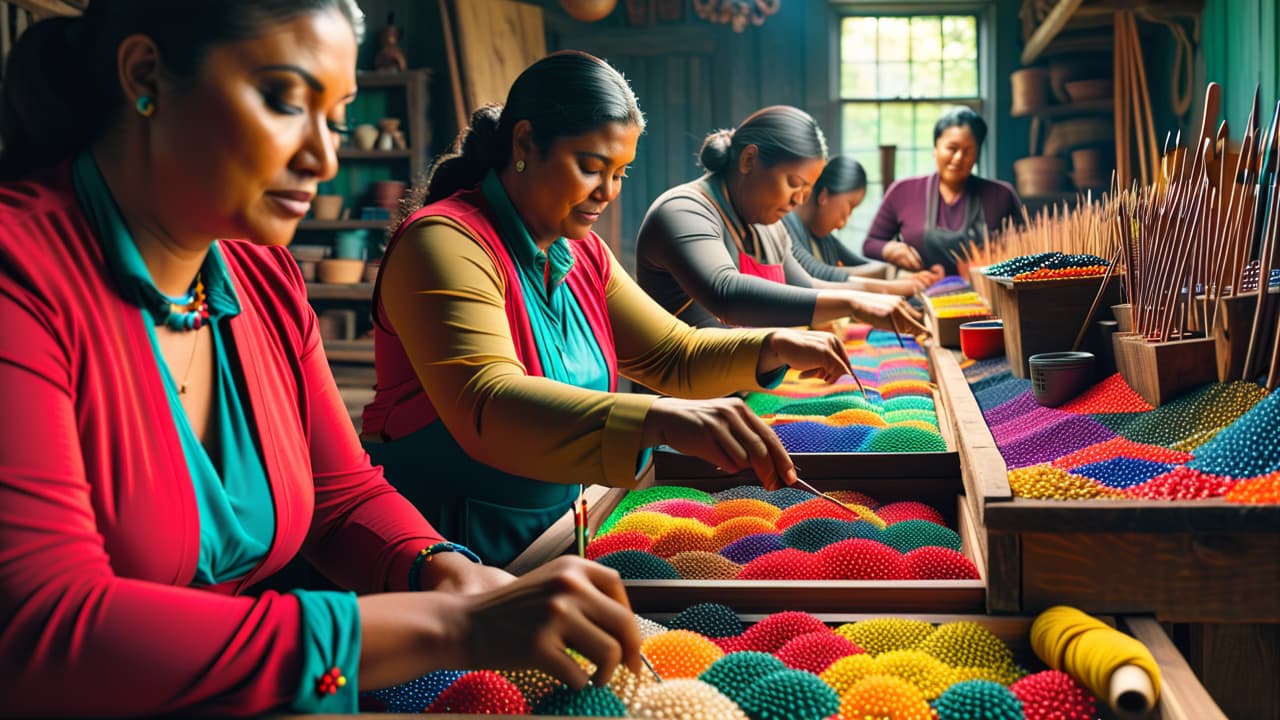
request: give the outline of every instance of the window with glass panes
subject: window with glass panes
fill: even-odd
[[[841,152],[860,161],[868,175],[867,196],[841,233],[842,239],[859,248],[874,217],[884,190],[880,169],[880,145],[896,145],[895,175],[896,179],[933,172],[932,137],[934,124],[944,112],[962,104],[982,113],[979,83],[978,19],[976,15],[933,15],[901,16],[848,16],[841,19],[840,52]]]

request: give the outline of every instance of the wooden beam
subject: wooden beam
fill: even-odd
[[[73,16],[80,15],[83,11],[83,6],[87,5],[88,0],[7,0],[11,4],[29,11],[40,19],[53,16]]]
[[[1078,8],[1083,4],[1083,0],[1059,0],[1049,14],[1028,40],[1021,57],[1021,61],[1024,66],[1032,65],[1044,50],[1061,31]]]

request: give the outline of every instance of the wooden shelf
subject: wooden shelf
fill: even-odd
[[[324,340],[324,346],[325,354],[331,363],[338,362],[347,362],[372,364],[374,360],[374,341],[366,339],[361,340]]]
[[[338,149],[338,160],[392,160],[407,159],[413,157],[413,150],[408,148],[387,150],[375,149],[366,150],[358,148],[343,147]]]
[[[306,283],[308,299],[313,300],[370,300],[372,296],[374,283],[338,284],[320,283]]]
[[[390,223],[391,219],[383,220],[343,220],[323,221],[309,219],[299,222],[298,231],[327,231],[351,229],[370,229],[385,230]]]
[[[404,71],[361,71],[357,73],[357,84],[361,87],[395,87],[402,86],[419,78],[429,78],[433,72],[429,69],[423,68]]]

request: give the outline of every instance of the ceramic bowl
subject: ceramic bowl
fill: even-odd
[[[1001,356],[1005,353],[1003,321],[999,319],[968,322],[961,324],[959,328],[960,347],[965,357],[975,360],[987,359]]]
[[[1056,407],[1072,399],[1091,384],[1096,358],[1092,353],[1082,352],[1052,352],[1033,355],[1028,359],[1033,393],[1036,403],[1045,407]]]

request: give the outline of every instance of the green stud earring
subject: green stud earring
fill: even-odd
[[[136,110],[142,117],[149,117],[153,115],[156,108],[155,103],[151,96],[147,95],[142,95],[137,98],[135,105]]]

